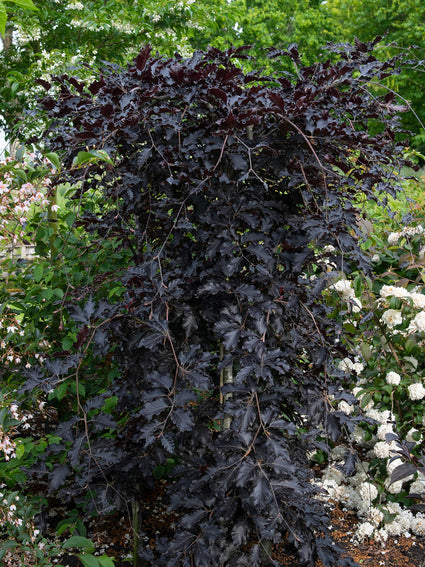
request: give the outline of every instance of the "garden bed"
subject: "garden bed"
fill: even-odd
[[[425,537],[389,537],[384,545],[369,539],[357,545],[353,543],[352,538],[356,530],[359,520],[353,512],[342,508],[338,503],[329,502],[329,510],[331,517],[333,538],[359,565],[370,567],[423,567],[425,555]],[[95,543],[98,555],[106,554],[113,559],[116,567],[124,567],[132,565],[133,535],[130,520],[123,515],[116,513],[99,520],[95,519],[88,523],[88,536]],[[142,529],[146,534],[146,542],[154,548],[156,536],[170,534],[174,529],[175,515],[167,511],[163,503],[164,481],[156,483],[156,489],[145,501],[145,507],[142,513]],[[295,552],[289,545],[283,542],[274,548],[272,557],[286,567],[296,567],[300,565]],[[52,538],[56,538],[54,527],[67,512],[59,506],[50,508],[49,517],[52,525],[50,529]],[[59,563],[65,567],[82,567],[81,561],[75,556],[68,554],[61,557]],[[22,558],[12,553],[5,559],[4,567],[20,567]],[[324,567],[319,560],[315,567]],[[70,533],[64,533],[64,538],[69,537]],[[32,567],[32,563],[26,562],[27,567]]]

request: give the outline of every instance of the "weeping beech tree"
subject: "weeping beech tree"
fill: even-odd
[[[334,61],[302,68],[294,45],[286,52],[270,51],[270,57],[290,57],[295,73],[269,77],[243,72],[236,63],[249,56],[249,48],[196,52],[190,59],[154,57],[147,46],[125,70],[107,64],[98,79],[88,85],[67,76],[41,82],[48,92],[41,103],[53,124],[43,139],[50,150],[62,153],[66,180],[75,185],[75,199],[88,199],[94,190],[102,195],[102,206],[78,221],[98,237],[117,237],[122,248],[133,251],[133,260],[119,280],[126,294],[120,303],[97,298],[95,288],[76,292],[67,311],[81,329],[73,352],[61,352],[40,372],[29,371],[26,388],[54,388],[69,375],[84,383],[84,359],[89,351],[118,365],[120,375],[90,397],[80,394],[78,413],[60,423],[57,433],[65,439],[56,451],[67,450],[69,459],[49,472],[50,487],[61,497],[80,499],[90,493],[88,505],[105,512],[134,500],[143,515],[143,496],[153,488],[153,471],[170,457],[176,460],[165,498],[178,517],[174,530],[160,536],[154,548],[139,546],[139,559],[148,565],[206,567],[278,564],[273,547],[284,538],[297,549],[302,565],[313,565],[318,557],[327,565],[354,565],[332,542],[326,511],[313,483],[306,453],[347,436],[361,416],[351,417],[335,409],[340,400],[356,403],[332,359],[344,355],[337,321],[330,318],[321,292],[340,275],[356,269],[368,270],[368,260],[360,249],[359,211],[354,202],[359,193],[372,200],[385,193],[394,194],[398,171],[403,166],[397,112],[402,111],[393,94],[378,87],[380,80],[397,71],[404,61],[396,58],[383,63],[373,56],[374,44],[331,46]],[[321,272],[316,267],[323,256],[332,256],[336,272]],[[105,413],[105,401],[113,395],[118,401],[114,410]],[[354,470],[355,455],[347,454],[347,473]]]

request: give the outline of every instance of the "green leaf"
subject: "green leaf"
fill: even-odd
[[[51,300],[54,294],[53,295],[53,290],[49,288],[45,288],[41,293],[41,297],[47,299],[47,300]]]
[[[82,549],[87,553],[91,553],[95,550],[95,546],[92,541],[87,538],[80,536],[72,536],[62,544],[62,548],[65,549],[74,548],[78,548]]]
[[[112,166],[114,163],[107,153],[106,151],[102,150],[96,151],[98,150],[91,150],[89,153],[94,157],[111,164]]]
[[[15,157],[16,160],[20,162],[22,161],[24,155],[25,149],[25,147],[24,146],[20,146],[16,152]]]
[[[354,280],[353,283],[353,287],[357,296],[360,295],[362,285],[363,279],[362,281],[362,276],[358,275],[357,275]]]
[[[346,332],[351,334],[355,334],[357,331],[356,327],[354,325],[350,323],[346,323],[345,325],[344,323],[344,328]]]
[[[114,560],[106,555],[102,555],[104,556],[98,557],[99,564],[100,562],[101,567],[114,567]]]
[[[153,473],[153,478],[156,480],[160,480],[164,477],[165,473],[165,467],[162,465],[157,465],[154,469],[152,475]]]
[[[80,554],[78,556],[81,562],[83,563],[84,567],[99,567],[100,564],[97,557],[94,556],[89,554]]]
[[[74,213],[70,213],[66,216],[65,221],[68,227],[72,227],[74,223],[76,218],[76,214]]]
[[[108,398],[107,397],[101,409],[102,413],[111,413],[112,411],[116,406],[118,402],[118,397],[116,396],[112,396]]]
[[[0,550],[0,559],[3,559],[4,556],[8,550],[14,549],[16,548],[18,544],[14,541],[10,541],[1,545]]]
[[[380,391],[376,391],[373,395],[373,398],[374,402],[378,402],[381,401],[382,397],[382,393]]]
[[[7,18],[7,15],[5,7],[2,1],[0,0],[0,33],[4,38],[5,34]]]
[[[406,354],[411,354],[416,350],[417,346],[416,340],[408,338],[404,346]]]
[[[371,431],[367,430],[365,432],[365,441],[367,442],[371,441],[371,440],[373,436]]]
[[[73,167],[77,167],[85,163],[86,163],[90,162],[93,157],[89,152],[78,152],[77,156],[73,159],[72,166]]]
[[[20,7],[27,9],[36,10],[38,11],[38,8],[33,4],[32,0],[7,0],[7,2],[13,3],[19,6]]]
[[[361,353],[366,362],[370,359],[372,355],[372,351],[370,345],[364,342],[363,342],[360,347]]]
[[[373,283],[370,277],[366,276],[365,278],[367,286],[370,292],[372,292],[373,287]]]
[[[68,385],[66,382],[62,382],[56,389],[56,396],[59,402],[60,401],[65,397],[68,387]]]
[[[53,294],[60,299],[62,299],[64,295],[64,294],[63,290],[59,288],[55,288],[54,290],[53,288]]]
[[[36,264],[34,267],[33,271],[33,275],[34,279],[37,283],[40,282],[43,276],[44,270],[44,266],[41,264]]]
[[[123,295],[124,291],[125,291],[121,285],[120,285],[112,288],[109,292],[108,297],[111,298],[114,296],[115,296],[119,297]]]
[[[388,512],[386,509],[382,508],[380,508],[383,515],[384,520],[385,524],[387,524],[393,522],[396,517],[396,514]]]
[[[324,463],[326,460],[326,455],[321,451],[317,451],[313,456],[313,460],[320,464]]]
[[[83,397],[85,397],[86,393],[86,391],[85,387],[82,383],[78,383],[78,394]]]
[[[22,169],[18,168],[13,170],[14,175],[26,182],[28,181],[28,177],[26,171]]]
[[[55,169],[59,171],[61,168],[61,163],[59,157],[56,153],[52,152],[48,152],[50,153],[45,154],[45,156],[52,164],[55,168]]]
[[[62,341],[62,348],[66,351],[71,349],[75,342],[75,336],[73,335],[71,336],[66,336]]]
[[[100,161],[103,161],[113,165],[113,162],[106,152],[102,150],[92,150],[88,152],[84,151],[78,152],[77,156],[73,159],[72,167],[77,167],[84,164],[93,163]]]
[[[372,398],[372,393],[370,392],[368,392],[362,397],[360,405],[362,409],[366,406],[368,405]]]
[[[25,446],[24,444],[20,444],[16,446],[15,453],[16,457],[19,461],[22,458],[25,452]]]

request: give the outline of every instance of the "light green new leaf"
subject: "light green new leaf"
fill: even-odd
[[[6,0],[6,2],[13,3],[19,6],[20,7],[27,9],[38,10],[38,9],[31,0]]]
[[[0,0],[0,33],[4,38],[5,34],[7,18],[6,7],[3,0]],[[6,0],[7,2],[16,4],[18,6],[26,9],[37,10],[39,9],[33,4],[32,0]]]
[[[89,151],[80,151],[74,159],[71,167],[77,167],[81,165],[92,163],[96,163],[102,161],[109,163],[113,166],[113,162],[106,152],[102,150],[93,150]]]
[[[2,1],[0,0],[0,33],[3,37],[5,35],[5,31],[7,18],[6,10],[4,5]]]
[[[94,159],[94,157],[91,152],[84,151],[80,151],[74,158],[72,163],[72,167],[78,167],[78,166],[92,162]]]

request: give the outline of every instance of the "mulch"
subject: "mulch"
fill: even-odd
[[[355,545],[351,540],[359,521],[356,516],[335,503],[331,508],[330,512],[333,529],[332,536],[344,551],[362,567],[425,567],[425,537],[389,537],[385,544],[368,540],[359,545]],[[160,534],[169,535],[177,518],[175,514],[167,512],[162,503],[164,484],[158,483],[156,492],[147,503],[149,512],[142,515],[142,529],[147,535],[149,545],[154,547],[156,536]],[[129,563],[120,563],[123,553],[129,554],[132,550],[132,545],[122,546],[122,542],[129,541],[128,536],[131,532],[130,523],[119,526],[117,522],[118,518],[110,517],[105,523],[97,525],[104,535],[109,534],[109,540],[111,544],[108,554],[117,558],[116,567],[123,567]],[[280,561],[281,567],[294,567],[301,565],[295,553],[289,546],[282,543],[273,549],[273,558]],[[325,567],[319,560],[315,567]]]

